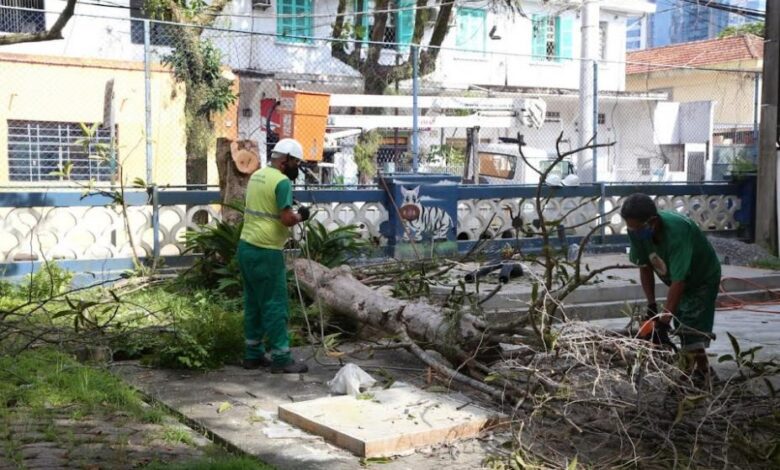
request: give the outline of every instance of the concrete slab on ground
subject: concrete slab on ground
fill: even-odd
[[[220,440],[281,469],[321,470],[354,470],[363,468],[359,458],[347,451],[327,443],[323,438],[300,430],[280,421],[277,416],[277,407],[299,401],[329,396],[327,383],[341,367],[338,363],[323,364],[309,358],[310,373],[300,375],[273,375],[263,370],[246,370],[231,365],[219,370],[199,373],[186,371],[161,370],[144,367],[135,362],[114,363],[113,371],[139,390],[179,412],[189,420],[207,429]],[[467,469],[480,468],[495,442],[488,433],[481,438],[425,448],[383,464],[381,468],[389,470],[444,467],[455,469]],[[392,375],[394,379],[424,388],[427,376],[425,366],[410,354],[402,350],[376,351],[372,358],[364,360],[351,360],[378,379],[382,377],[376,372],[380,368]],[[468,398],[453,391],[453,395],[457,400],[477,402],[473,397]],[[304,357],[311,350],[307,348],[294,351],[297,357]]]
[[[336,396],[279,405],[278,415],[280,419],[314,434],[322,436],[328,441],[357,455],[365,458],[395,456],[427,446],[455,442],[462,439],[476,437],[487,423],[498,419],[497,414],[470,404],[454,400],[441,394],[427,393],[415,387],[406,386],[374,391],[357,397],[348,396]]]
[[[588,320],[619,317],[626,308],[638,303],[644,303],[644,297],[639,278],[639,270],[633,266],[627,269],[610,270],[598,276],[597,281],[579,288],[566,298],[566,313],[570,318]],[[722,286],[726,293],[720,297],[724,300],[735,298],[746,300],[761,300],[767,297],[767,289],[780,289],[780,271],[728,265],[722,265]],[[525,308],[531,296],[534,276],[526,272],[522,277],[513,279],[502,287],[500,291],[482,305],[486,311],[516,310]],[[440,298],[445,297],[458,287],[458,280],[478,267],[478,263],[468,263],[451,271],[450,282],[431,287],[432,294]],[[600,254],[584,256],[582,266],[593,270],[608,266],[630,264],[626,254]],[[498,271],[483,279],[479,285],[479,296],[483,298],[492,291],[498,282]],[[659,300],[664,300],[667,292],[667,287],[661,282],[656,283],[656,295]],[[542,271],[540,266],[523,264],[524,269],[538,276]],[[466,284],[467,291],[471,293],[477,292],[477,284]]]

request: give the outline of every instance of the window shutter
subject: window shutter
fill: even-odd
[[[400,44],[399,48],[403,48],[403,46],[407,46],[411,43],[414,30],[414,25],[415,11],[414,7],[416,4],[415,0],[399,0],[398,5],[399,10],[396,15],[396,42]]]
[[[457,12],[457,21],[456,46],[474,50],[485,51],[486,21],[486,13],[484,9],[470,8],[459,8]]]
[[[573,38],[574,18],[570,16],[560,17],[560,16],[556,18],[556,55],[558,56],[558,60],[569,60],[573,58]]]
[[[362,7],[361,4],[361,0],[354,0],[354,7],[353,11],[357,14],[354,19],[356,30],[356,36],[360,36],[360,39],[364,42],[370,40],[371,29],[370,25],[372,6],[368,0],[362,0]],[[357,15],[358,13],[363,14],[358,25]]]
[[[535,14],[532,17],[532,55],[534,60],[543,60],[546,56],[546,21],[547,17],[545,15]]]

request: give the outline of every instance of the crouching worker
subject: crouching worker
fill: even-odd
[[[658,211],[652,199],[645,194],[637,193],[626,198],[621,208],[621,215],[627,226],[630,242],[630,261],[639,266],[641,283],[648,303],[648,317],[660,338],[666,336],[674,319],[686,365],[686,373],[690,374],[695,385],[703,386],[711,381],[710,369],[705,351],[713,337],[712,333],[716,303],[721,278],[721,266],[713,248],[698,226],[691,220],[675,212]],[[659,311],[656,303],[654,272],[670,289],[663,309]]]
[[[250,369],[270,366],[272,373],[303,373],[308,371],[306,364],[294,361],[290,352],[287,325],[289,305],[283,248],[290,234],[289,228],[308,219],[309,209],[301,206],[297,212],[293,212],[292,183],[297,177],[299,172],[298,164],[303,160],[302,146],[295,139],[282,139],[272,149],[269,165],[252,174],[247,187],[244,223],[238,248],[238,259],[244,287],[244,328],[246,345],[244,367]],[[264,342],[266,338],[270,347],[271,359],[266,357]]]

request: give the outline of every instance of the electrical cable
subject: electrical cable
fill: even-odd
[[[754,281],[748,279],[736,277],[722,277],[720,283],[719,292],[725,297],[731,300],[728,302],[719,301],[716,310],[744,310],[754,312],[765,313],[780,314],[780,310],[767,310],[749,307],[752,305],[775,305],[780,306],[780,292],[773,291],[769,288]],[[730,294],[725,288],[724,282],[729,280],[741,282],[763,291],[770,296],[773,300],[763,301],[747,301],[738,298]]]

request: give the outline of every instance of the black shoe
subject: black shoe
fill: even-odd
[[[242,364],[244,369],[251,369],[266,368],[272,365],[272,361],[265,356],[260,357],[262,358],[252,359],[244,359]]]
[[[284,373],[287,374],[305,373],[308,372],[308,367],[305,363],[293,361],[284,366],[276,365],[271,365],[271,373],[276,374]]]

